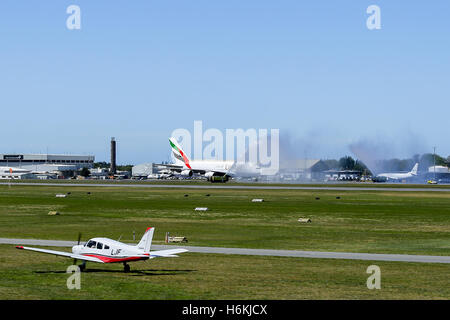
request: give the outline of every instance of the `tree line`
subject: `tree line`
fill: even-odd
[[[437,154],[435,155],[431,153],[426,153],[421,155],[417,154],[411,158],[403,159],[396,159],[398,158],[391,159],[379,160],[377,163],[377,167],[384,172],[393,172],[402,171],[406,172],[411,170],[415,163],[419,163],[418,171],[428,171],[429,167],[433,166],[435,161],[436,166],[445,166],[450,168],[450,156],[445,158]],[[360,159],[355,159],[351,156],[346,155],[337,160],[335,159],[330,159],[322,160],[323,166],[320,167],[320,171],[333,170],[345,170],[358,171],[365,175],[372,175],[371,171]],[[97,162],[93,164],[93,168],[103,168],[110,169],[110,163],[103,161],[101,162]],[[117,165],[117,170],[131,172],[133,165]],[[82,172],[83,176],[88,176],[90,173],[87,169]]]
[[[428,171],[428,168],[434,165],[439,166],[445,166],[450,168],[450,155],[446,158],[436,154],[428,153],[422,155],[416,154],[412,158],[402,159],[393,158],[393,159],[377,160],[377,167],[385,172],[410,171],[415,163],[419,163],[418,171]],[[345,156],[337,160],[333,159],[321,160],[327,166],[328,170],[349,170],[363,172],[361,173],[371,175],[370,169],[361,161],[350,156]]]

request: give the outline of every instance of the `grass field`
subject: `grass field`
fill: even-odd
[[[138,240],[148,225],[156,227],[154,243],[162,244],[166,232],[186,236],[190,245],[251,248],[440,255],[450,255],[450,192],[327,191],[288,190],[178,189],[153,189],[106,187],[72,187],[1,185],[0,190],[0,237],[70,240],[75,240],[79,231],[85,240],[98,235],[129,242],[135,230]],[[89,272],[82,274],[82,290],[75,292],[66,288],[66,267],[72,262],[62,258],[15,250],[13,246],[0,245],[0,299],[243,299],[450,299],[450,266],[442,264],[426,264],[391,262],[372,262],[382,269],[382,290],[368,290],[365,282],[368,276],[365,269],[372,263],[368,261],[352,261],[186,253],[176,259],[160,259],[132,264],[132,274],[122,274],[122,265],[108,265],[88,264]],[[301,224],[296,220],[301,217],[311,218],[312,224]],[[210,211],[199,213],[193,210],[198,206],[209,207]],[[252,198],[265,198],[264,203],[251,203]],[[61,216],[48,216],[48,211],[58,210]],[[55,198],[56,193],[69,193],[66,198]]]
[[[185,253],[181,258],[165,259],[154,259],[150,262],[139,262],[132,264],[132,272],[125,274],[121,264],[104,265],[88,264],[88,270],[81,275],[81,290],[68,290],[66,286],[68,276],[66,269],[70,262],[63,258],[19,251],[10,246],[0,245],[0,270],[2,274],[0,282],[0,299],[7,299],[446,299],[450,298],[449,265],[390,262],[308,259],[209,254]],[[369,290],[366,285],[367,277],[366,268],[373,263],[381,268],[381,290]]]
[[[396,188],[444,189],[450,189],[450,184],[435,184],[437,185],[418,183],[380,183],[366,182],[350,181],[346,182],[342,181],[332,181],[325,183],[309,182],[311,183],[297,183],[275,182],[266,182],[262,181],[246,182],[231,180],[225,184],[219,183],[212,184],[205,180],[192,180],[186,179],[176,180],[160,180],[156,179],[142,180],[127,179],[121,180],[107,180],[83,179],[79,180],[53,179],[48,180],[32,179],[26,179],[22,180],[14,180],[13,184],[68,184],[94,184],[128,185],[186,185],[209,186],[217,187],[226,186],[247,186],[256,187],[261,186],[288,187],[336,187],[334,188],[345,187],[372,188]],[[8,182],[1,182],[6,184]]]

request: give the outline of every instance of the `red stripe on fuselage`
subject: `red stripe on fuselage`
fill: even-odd
[[[94,257],[97,258],[105,263],[125,262],[131,261],[146,260],[150,258],[148,257],[137,256],[133,256],[122,258],[117,258],[106,256],[91,254],[84,254],[84,256]]]

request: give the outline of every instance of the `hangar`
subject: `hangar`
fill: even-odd
[[[308,181],[323,180],[323,171],[327,170],[328,166],[320,159],[292,159],[288,160],[280,160],[280,168],[277,177],[283,180]]]
[[[136,165],[132,167],[132,176],[136,178],[147,178],[149,175],[158,173],[158,169],[156,165],[153,163],[144,163],[142,164]]]

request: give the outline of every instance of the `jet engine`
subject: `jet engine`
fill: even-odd
[[[206,177],[209,182],[214,174],[214,172],[206,172],[204,176]]]
[[[193,174],[192,170],[184,170],[180,172],[182,173],[181,174],[182,176],[191,177]]]

